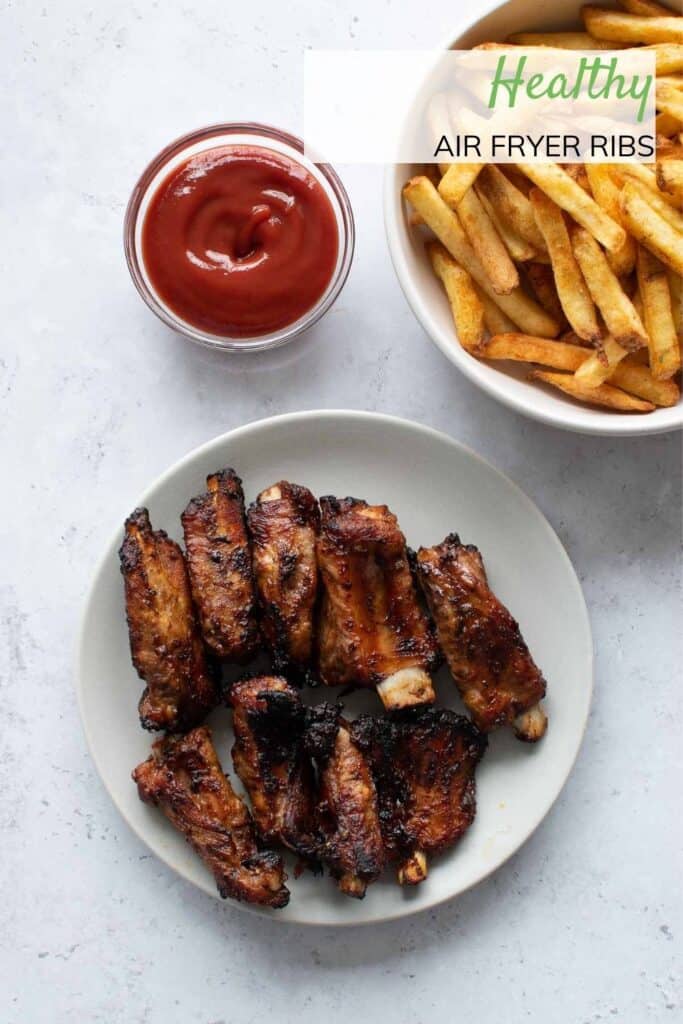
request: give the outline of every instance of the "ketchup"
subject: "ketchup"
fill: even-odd
[[[198,328],[220,335],[246,338],[268,334],[293,323],[314,306],[326,290],[336,266],[339,240],[334,209],[323,187],[305,167],[286,156],[264,148],[239,145],[224,145],[196,154],[171,172],[153,195],[142,227],[142,256],[149,280],[161,301],[178,316]]]

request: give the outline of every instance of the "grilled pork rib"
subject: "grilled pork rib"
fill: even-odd
[[[401,884],[415,885],[427,877],[427,858],[453,845],[471,825],[476,811],[475,770],[487,746],[486,737],[464,717],[444,708],[418,706],[384,718],[362,716],[353,722],[351,730],[354,741],[369,759],[378,796],[383,837],[388,858],[398,862],[398,879]]]
[[[119,554],[125,589],[126,611],[133,664],[146,686],[139,704],[140,720],[143,728],[154,730],[176,730],[189,728],[201,721],[216,702],[216,691],[207,661],[191,598],[187,569],[181,549],[165,532],[152,530],[147,509],[139,508],[125,521],[125,536]]]
[[[154,744],[152,755],[132,772],[141,800],[158,806],[175,827],[181,832],[213,873],[221,896],[277,908],[285,906],[289,898],[281,859],[274,852],[258,851],[253,823],[245,804],[235,793],[223,772],[207,728],[199,727],[184,736],[167,737]]]
[[[539,740],[546,731],[547,718],[539,703],[545,694],[546,684],[523,639],[517,622],[489,588],[481,555],[475,546],[461,544],[458,535],[450,534],[439,546],[419,549],[417,556],[419,578],[436,625],[438,639],[461,696],[478,728],[486,732],[505,724],[512,724],[518,738],[531,742]]]
[[[319,629],[319,658],[321,679],[328,685],[375,686],[386,708],[396,708],[433,702],[434,693],[429,673],[435,666],[438,653],[428,620],[419,603],[407,556],[405,540],[395,517],[386,506],[372,506],[353,498],[322,497],[321,502],[321,529],[317,550],[323,590]]]
[[[323,837],[321,859],[327,864],[341,891],[354,898],[363,898],[368,885],[378,877],[383,869],[385,858],[375,787],[368,761],[354,741],[349,725],[341,716],[341,708],[324,702],[311,710],[307,739],[308,748],[315,758],[318,766],[319,782],[318,824]]]
[[[217,656],[240,662],[247,660],[256,652],[258,633],[255,611],[255,596],[250,552],[246,529],[243,492],[240,479],[232,469],[225,469],[207,477],[207,492],[192,499],[182,514],[182,518],[192,592],[205,642]]]
[[[320,517],[317,501],[308,489],[282,481],[261,492],[248,511],[248,524],[252,542],[252,557],[257,594],[261,613],[261,629],[271,653],[275,670],[292,674],[297,678],[305,678],[311,667],[314,643],[314,617],[318,578],[315,547]]]
[[[315,782],[312,763],[304,747],[306,712],[298,692],[282,678],[262,676],[236,682],[232,686],[229,699],[232,706],[235,741],[232,752],[234,766],[248,793],[258,833],[266,844],[281,843],[306,859],[315,859],[319,843],[315,822]]]

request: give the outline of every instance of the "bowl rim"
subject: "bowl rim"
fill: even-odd
[[[390,258],[403,293],[414,315],[431,341],[439,348],[446,358],[474,384],[490,396],[511,410],[548,426],[588,435],[619,437],[656,435],[683,430],[683,399],[675,406],[658,408],[647,414],[622,413],[603,411],[590,406],[576,406],[554,394],[548,393],[553,401],[550,410],[528,403],[508,390],[505,382],[508,378],[468,355],[459,344],[454,330],[446,334],[437,323],[409,267],[402,232],[406,227],[403,217],[403,203],[396,182],[401,168],[409,165],[393,163],[386,166],[383,184],[383,209],[385,232]],[[477,18],[456,20],[455,27],[442,42],[439,51],[452,48],[459,38],[491,14],[508,6],[514,0],[496,0],[479,10]],[[589,412],[594,419],[585,423],[578,414]]]

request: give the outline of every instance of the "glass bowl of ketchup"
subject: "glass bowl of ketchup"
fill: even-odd
[[[284,344],[317,322],[332,305],[346,282],[353,255],[355,234],[352,210],[346,191],[332,167],[306,158],[301,140],[277,129],[254,122],[215,125],[187,134],[166,147],[147,167],[133,190],[125,215],[124,240],[127,263],[135,285],[149,308],[171,328],[203,346],[232,351],[261,350]]]

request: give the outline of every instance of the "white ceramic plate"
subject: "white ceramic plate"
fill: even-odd
[[[419,167],[404,164],[387,167],[384,186],[384,217],[389,250],[400,285],[416,317],[431,340],[470,380],[494,398],[516,411],[550,425],[589,434],[624,436],[654,434],[680,429],[683,424],[683,402],[671,408],[659,408],[649,414],[619,413],[582,404],[554,389],[527,380],[528,368],[525,364],[506,362],[488,363],[475,359],[463,350],[456,337],[452,317],[443,288],[432,272],[424,251],[424,231],[408,227],[401,189],[410,176],[420,171]],[[584,0],[511,0],[506,3],[478,3],[469,18],[455,12],[453,32],[439,49],[457,48],[466,49],[485,41],[502,41],[512,32],[575,29],[581,26],[580,9]]]
[[[389,871],[360,902],[339,895],[330,878],[290,877],[291,899],[288,907],[277,912],[248,907],[278,919],[302,923],[336,925],[388,920],[428,908],[464,891],[494,871],[519,848],[547,814],[572,768],[584,731],[592,690],[592,652],[590,627],[580,585],[561,543],[541,513],[515,485],[477,456],[448,437],[412,422],[369,413],[321,411],[282,416],[254,423],[221,436],[189,454],[158,479],[136,503],[149,507],[153,525],[181,540],[179,515],[190,497],[203,489],[207,473],[231,465],[243,478],[247,502],[269,484],[283,477],[307,485],[317,494],[351,495],[386,504],[397,514],[410,546],[440,542],[450,530],[481,548],[494,590],[518,617],[525,638],[548,680],[549,732],[537,746],[522,745],[507,732],[494,735],[478,774],[478,812],[475,822],[460,844],[431,863],[429,879],[411,892],[399,889]],[[78,683],[79,702],[89,746],[102,780],[123,817],[148,847],[170,867],[211,895],[218,896],[208,870],[157,810],[141,803],[129,774],[148,754],[153,737],[138,725],[137,704],[142,685],[131,665],[117,552],[122,530],[118,526],[95,576],[83,618]],[[219,708],[210,718],[224,768],[231,771],[229,712]],[[443,669],[436,683],[440,700],[462,710],[448,673]],[[347,711],[381,709],[373,693],[349,697]]]

